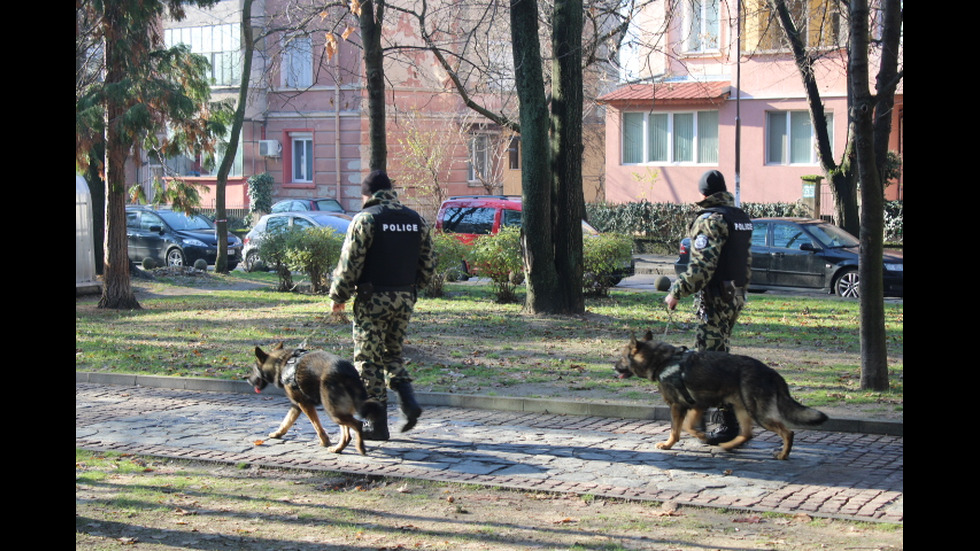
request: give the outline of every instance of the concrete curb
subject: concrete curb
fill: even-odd
[[[666,421],[670,419],[669,409],[665,406],[647,406],[610,402],[592,402],[552,399],[416,392],[417,399],[422,406],[439,406],[546,414],[562,414],[595,417]],[[253,389],[245,381],[184,377],[173,377],[131,374],[111,374],[76,371],[76,383],[83,383],[111,385],[234,393],[252,393]],[[822,426],[806,430],[899,436],[903,436],[903,422],[847,418],[832,418]],[[266,388],[263,393],[283,393],[279,388]]]

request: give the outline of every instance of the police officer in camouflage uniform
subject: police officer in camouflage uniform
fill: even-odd
[[[750,254],[752,223],[748,216],[734,205],[734,197],[727,190],[723,176],[718,170],[711,170],[701,176],[698,189],[704,198],[696,204],[701,209],[690,230],[690,260],[686,271],[678,276],[664,300],[669,310],[674,310],[680,298],[699,293],[699,324],[696,335],[696,346],[699,351],[729,351],[731,333],[739,314],[745,303],[745,290],[751,276],[751,259]],[[730,440],[738,434],[738,424],[730,407],[721,407],[721,427],[710,435],[708,441],[713,444]]]
[[[430,227],[420,215],[400,203],[385,171],[374,171],[367,176],[362,185],[364,209],[353,218],[348,230],[338,264],[333,274],[329,296],[333,303],[333,312],[343,312],[345,303],[354,296],[353,317],[354,363],[360,374],[370,398],[387,403],[387,386],[398,392],[401,409],[406,421],[401,430],[405,432],[413,428],[422,411],[414,396],[410,376],[404,366],[402,351],[404,339],[417,296],[416,289],[426,286],[434,271],[434,258]],[[389,435],[386,410],[379,418],[365,420],[363,438],[370,440],[389,440]]]

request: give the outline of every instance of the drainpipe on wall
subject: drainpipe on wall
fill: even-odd
[[[335,78],[335,161],[336,183],[336,200],[346,209],[343,202],[342,193],[341,160],[341,132],[340,109],[340,99],[341,99],[339,78],[340,70],[340,57],[338,52],[337,56]]]

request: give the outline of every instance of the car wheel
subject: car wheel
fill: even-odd
[[[851,268],[844,271],[838,275],[834,285],[834,291],[838,296],[846,298],[859,298],[859,275],[856,269]]]
[[[256,252],[249,252],[244,259],[243,268],[245,272],[251,272],[255,271],[259,262],[259,258]]]
[[[185,257],[182,251],[177,248],[173,248],[168,251],[166,257],[167,265],[173,267],[181,267],[185,265],[186,261]]]

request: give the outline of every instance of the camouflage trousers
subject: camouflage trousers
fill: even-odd
[[[712,293],[702,291],[698,298],[698,316],[700,321],[696,333],[696,348],[700,351],[715,351],[730,352],[730,338],[737,319],[745,304],[745,298],[743,293],[737,293],[734,299],[730,301],[726,301]]]
[[[392,388],[395,383],[412,381],[404,366],[403,357],[403,343],[414,307],[415,295],[411,292],[377,292],[368,294],[359,294],[355,299],[353,307],[353,330],[354,352],[353,362],[359,373],[370,398],[387,403],[387,387]]]

